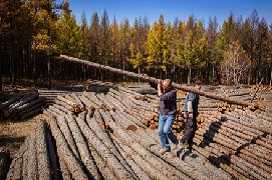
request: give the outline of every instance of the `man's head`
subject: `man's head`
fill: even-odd
[[[172,81],[170,79],[166,79],[162,81],[162,85],[164,90],[167,91],[171,89],[172,87]]]

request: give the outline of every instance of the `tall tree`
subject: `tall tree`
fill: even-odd
[[[110,34],[110,24],[108,15],[106,11],[105,10],[103,14],[101,17],[100,24],[99,42],[98,48],[99,56],[99,61],[103,64],[107,65],[110,62],[111,58],[111,50],[110,45],[111,41]]]
[[[88,55],[91,60],[91,61],[98,62],[99,56],[99,48],[100,38],[99,40],[100,32],[100,23],[98,14],[96,12],[94,13],[93,14],[91,20],[89,31],[88,45],[89,49]]]
[[[78,57],[85,59],[89,58],[88,57],[89,47],[88,41],[89,35],[89,30],[86,17],[85,13],[83,13],[81,19],[80,31],[80,35],[79,48],[80,48],[79,52]]]
[[[207,40],[205,36],[205,31],[203,23],[200,21],[196,21],[193,16],[190,16],[187,21],[186,24],[181,24],[180,30],[183,37],[183,39],[179,44],[177,50],[177,57],[180,61],[180,64],[185,67],[188,71],[187,82],[189,84],[191,83],[192,73],[192,69],[195,68],[201,68],[206,64],[207,44]]]
[[[215,78],[216,65],[220,62],[219,61],[218,53],[215,47],[215,45],[218,35],[218,23],[216,17],[212,17],[214,18],[210,18],[209,21],[208,26],[206,31],[207,45],[208,50],[207,55],[207,69],[208,67],[207,75],[206,79],[209,80],[210,74],[210,68],[212,71],[212,82]]]
[[[239,42],[240,41],[235,41],[231,43],[230,42],[229,48],[225,50],[224,54],[224,58],[222,62],[221,63],[223,82],[224,82],[229,85],[233,84],[238,85],[241,83],[244,83],[247,79],[247,75],[249,68],[250,64],[249,63],[249,59],[246,53],[241,46]]]
[[[60,53],[67,54],[69,55],[78,57],[78,53],[80,49],[80,27],[77,25],[75,17],[71,14],[69,9],[63,9],[61,15],[56,24],[57,32],[58,32],[57,39],[57,47]],[[66,6],[62,6],[65,8],[69,7],[68,5],[64,5]]]
[[[150,68],[157,70],[161,73],[159,75],[161,79],[163,76],[163,71],[166,76],[167,74],[167,66],[169,63],[170,54],[169,44],[169,40],[166,31],[167,33],[167,28],[164,19],[163,15],[161,15],[158,21],[154,23],[150,30],[148,34],[146,45],[146,49],[148,57],[147,58],[147,64],[148,64]]]
[[[136,18],[134,22],[134,26],[131,29],[131,42],[129,47],[130,51],[130,63],[132,64],[133,68],[138,70],[138,73],[142,73],[142,72],[144,69],[146,52],[145,51],[145,47],[144,45],[147,39],[147,35],[149,30],[149,27],[146,19],[144,20],[143,21],[141,17],[140,18]]]

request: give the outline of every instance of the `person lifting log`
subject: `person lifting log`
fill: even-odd
[[[160,154],[164,154],[171,151],[170,142],[171,141],[174,145],[174,149],[173,147],[174,150],[178,142],[177,137],[173,134],[172,130],[172,126],[176,116],[177,106],[176,100],[177,98],[177,91],[172,87],[172,83],[170,79],[166,79],[164,80],[160,80],[157,87],[158,95],[160,97],[159,116],[159,128],[158,128],[160,140],[161,147],[160,152]]]

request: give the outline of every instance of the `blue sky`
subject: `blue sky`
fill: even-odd
[[[101,15],[105,9],[106,10],[111,20],[115,16],[119,22],[127,18],[132,22],[137,17],[142,17],[146,16],[151,23],[157,20],[160,14],[164,15],[167,21],[173,21],[177,17],[182,20],[187,19],[188,15],[193,15],[197,18],[204,21],[206,24],[210,16],[211,17],[216,16],[220,24],[229,16],[231,12],[236,16],[241,16],[246,17],[250,15],[254,9],[256,9],[260,17],[264,17],[269,23],[272,23],[272,0],[70,0],[70,5],[74,15],[75,15],[78,21],[84,11],[89,23],[91,15],[96,11]]]

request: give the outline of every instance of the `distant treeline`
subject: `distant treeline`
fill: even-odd
[[[216,83],[234,85],[242,83],[247,84],[263,83],[268,85],[272,80],[272,27],[264,18],[260,18],[255,10],[250,16],[245,18],[236,17],[232,14],[219,26],[216,17],[210,18],[206,26],[203,22],[191,16],[185,21],[177,19],[173,22],[166,22],[162,14],[156,22],[150,24],[146,18],[137,17],[133,23],[126,20],[119,22],[115,19],[110,21],[106,11],[101,16],[94,12],[88,21],[83,13],[81,22],[76,22],[67,0],[60,4],[53,0],[0,0],[0,34],[1,75],[9,76],[13,83],[20,77],[36,79],[40,78],[39,73],[45,71],[44,74],[57,73],[57,77],[71,77],[73,65],[69,68],[57,68],[58,72],[51,72],[57,67],[50,67],[54,55],[64,54],[119,68],[147,74],[161,78],[169,77],[180,83],[189,83],[199,79],[206,83]],[[110,79],[113,75],[105,73],[95,73],[93,78],[102,79]],[[77,76],[89,69],[76,67]]]

